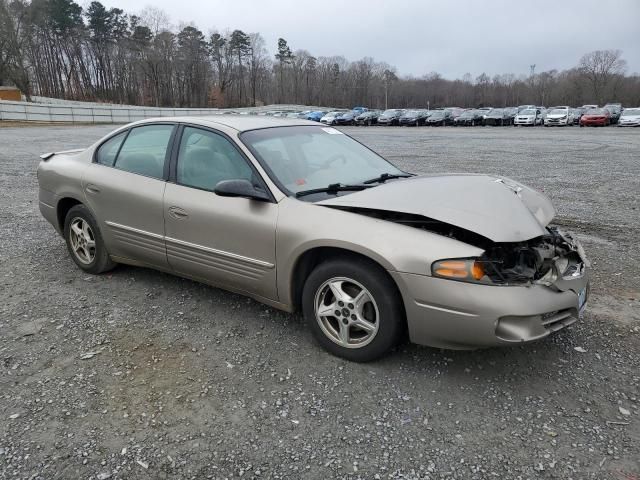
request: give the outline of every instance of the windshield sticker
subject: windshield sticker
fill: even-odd
[[[337,134],[342,135],[343,133],[338,130],[335,129],[330,127],[326,127],[328,128],[323,128],[321,129],[330,134]]]

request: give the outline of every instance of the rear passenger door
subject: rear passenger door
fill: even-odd
[[[114,256],[161,268],[168,268],[164,238],[163,198],[166,182],[170,152],[176,126],[169,123],[136,126],[105,141],[96,151],[94,160],[84,175],[83,186],[87,203],[96,216],[109,253]]]
[[[164,206],[167,254],[170,266],[177,272],[221,286],[239,290],[270,299],[276,299],[275,234],[278,207],[277,203],[258,201],[249,199],[217,196],[213,191],[217,183],[223,180],[245,179],[268,192],[259,174],[230,138],[217,131],[190,126],[184,126],[179,147],[175,156],[175,166],[165,191]]]

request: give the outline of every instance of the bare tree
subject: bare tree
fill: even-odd
[[[5,75],[23,92],[28,100],[30,100],[31,90],[31,81],[26,62],[26,56],[24,51],[25,35],[25,26],[27,14],[26,5],[20,1],[13,1],[10,3],[5,0],[0,0],[0,81],[2,81],[2,76]]]
[[[147,6],[140,12],[138,16],[140,19],[140,24],[149,28],[153,35],[156,35],[162,31],[168,31],[172,28],[169,16],[162,9],[152,6]]]
[[[256,99],[258,83],[259,80],[265,73],[267,62],[267,51],[265,47],[265,42],[262,36],[258,33],[249,33],[250,45],[250,51],[248,64],[249,72],[249,79],[251,95],[251,105],[256,107]]]
[[[605,101],[604,96],[606,91],[616,76],[623,74],[626,69],[626,61],[622,59],[622,52],[619,50],[597,50],[584,55],[579,62],[579,68],[590,84],[592,89],[593,94],[599,104]]]

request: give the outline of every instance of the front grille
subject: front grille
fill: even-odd
[[[574,309],[565,309],[560,311],[550,312],[542,315],[541,321],[545,329],[551,332],[555,332],[576,322],[577,320]]]

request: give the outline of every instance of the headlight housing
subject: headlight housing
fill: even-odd
[[[483,264],[478,258],[463,259],[447,259],[434,262],[431,267],[433,276],[447,279],[477,283],[491,283],[483,280],[486,276]]]

